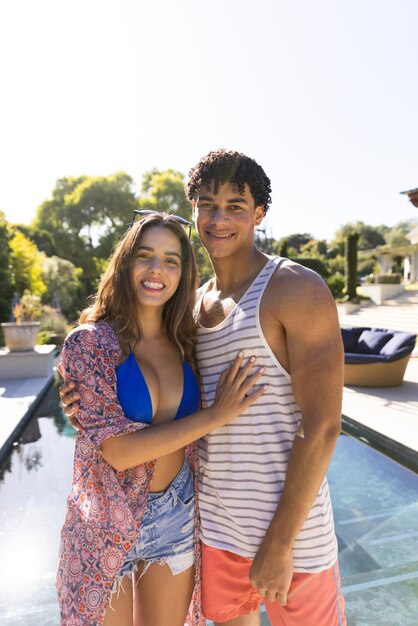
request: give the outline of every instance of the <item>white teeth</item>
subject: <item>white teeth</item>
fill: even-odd
[[[148,281],[143,281],[143,285],[146,287],[153,289],[161,289],[165,286],[161,283],[154,282]]]
[[[228,238],[232,236],[231,234],[221,234],[209,233],[212,237],[221,238]]]

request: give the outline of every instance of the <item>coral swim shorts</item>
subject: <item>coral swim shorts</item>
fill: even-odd
[[[344,614],[344,600],[341,594],[338,564],[318,573],[294,573],[289,592],[287,606],[282,606],[277,602],[271,603],[264,600],[252,586],[249,580],[249,571],[253,560],[226,551],[202,544],[202,612],[206,619],[218,622],[224,622],[259,609],[260,605],[263,601],[272,626],[347,626]]]

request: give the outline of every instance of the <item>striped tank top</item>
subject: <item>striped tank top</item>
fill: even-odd
[[[290,376],[275,357],[262,332],[259,316],[260,301],[271,276],[285,259],[269,256],[267,262],[246,292],[225,319],[214,328],[207,328],[198,323],[197,359],[201,376],[203,408],[213,403],[220,374],[241,349],[246,359],[254,354],[257,358],[256,368],[264,366],[265,370],[258,384],[268,384],[268,388],[260,398],[234,421],[208,434],[199,441],[199,504],[201,512],[201,538],[206,545],[230,551],[253,559],[276,509],[285,480],[287,465],[293,442],[301,422],[301,414],[294,397]],[[295,572],[319,572],[332,566],[337,558],[337,546],[328,484],[325,477],[307,518],[295,541],[293,552]],[[198,316],[204,293],[204,288],[195,310]]]

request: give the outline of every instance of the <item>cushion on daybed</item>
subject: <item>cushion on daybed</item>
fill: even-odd
[[[384,355],[389,356],[401,350],[408,349],[415,346],[416,336],[411,333],[403,332],[398,332],[393,335],[389,341],[381,348],[380,353]]]
[[[357,342],[352,328],[341,328],[341,332],[343,341],[344,349],[345,352],[353,352],[355,348]]]
[[[397,360],[409,355],[412,351],[415,345],[416,338],[415,334],[400,331],[384,329],[360,328],[342,328],[341,331],[344,345],[345,359],[345,363],[366,363],[389,362]]]
[[[362,354],[377,354],[381,353],[381,349],[384,348],[385,344],[393,337],[393,334],[383,330],[364,330],[360,336],[358,342],[357,350],[353,350],[356,352],[360,352]]]

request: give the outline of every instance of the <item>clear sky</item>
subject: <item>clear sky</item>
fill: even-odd
[[[391,226],[400,220],[418,218],[418,212],[399,191],[418,187],[418,1],[412,0],[79,0],[5,0],[0,3],[0,208],[11,222],[30,223],[39,204],[49,197],[57,179],[64,176],[105,175],[124,169],[139,183],[143,172],[153,167],[178,169],[185,174],[204,153],[219,147],[241,150],[261,163],[273,182],[273,202],[266,225],[275,238],[295,232],[309,232],[318,238],[331,238],[338,226],[351,220]]]

